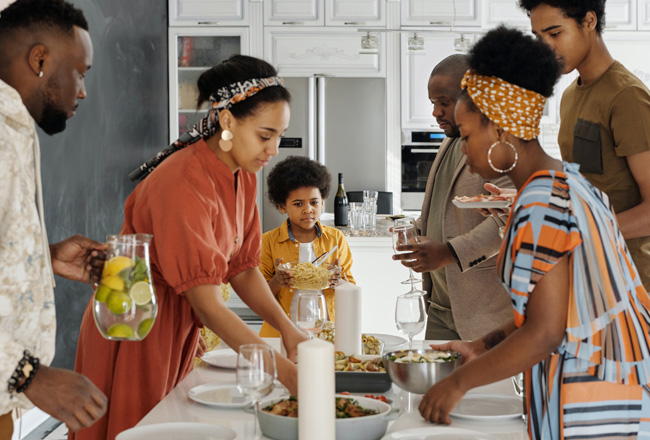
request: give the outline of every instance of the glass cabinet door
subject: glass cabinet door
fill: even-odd
[[[205,103],[197,109],[198,94],[197,81],[202,73],[233,55],[238,54],[246,54],[248,50],[248,30],[244,28],[201,28],[197,29],[183,28],[170,28],[170,143],[176,140],[180,134],[189,130],[204,116],[209,104]]]

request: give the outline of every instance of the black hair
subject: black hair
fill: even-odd
[[[328,170],[324,165],[303,156],[290,156],[276,164],[267,176],[267,196],[271,204],[278,208],[285,204],[290,192],[299,188],[308,187],[316,187],[320,190],[321,196],[324,200],[328,197],[331,183],[331,176]]]
[[[605,24],[605,0],[573,0],[569,1],[565,0],[519,0],[519,6],[523,9],[530,15],[531,10],[542,4],[561,9],[565,16],[574,20],[581,26],[586,15],[590,11],[594,11],[597,18],[596,30],[598,34],[602,34]]]
[[[74,25],[88,31],[88,24],[84,16],[82,11],[76,8],[71,4],[63,0],[17,0],[0,12],[0,40],[13,36],[17,30],[23,29],[30,30],[49,28],[62,33],[71,37],[74,37]]]
[[[275,68],[265,61],[257,58],[243,55],[234,55],[230,58],[202,73],[197,82],[199,93],[197,108],[209,100],[210,96],[219,89],[234,83],[251,79],[278,76]],[[272,86],[263,89],[254,95],[232,106],[230,110],[235,118],[242,119],[254,114],[260,104],[264,103],[285,102],[289,103],[291,99],[290,92],[284,87]]]
[[[484,76],[493,76],[548,97],[553,94],[554,86],[561,74],[560,66],[551,48],[544,43],[515,29],[500,26],[490,31],[473,46],[469,54],[469,67],[477,73]],[[465,91],[461,94],[460,99],[467,100],[467,92]],[[473,105],[469,105],[469,110],[476,110]]]
[[[430,77],[437,75],[448,75],[457,78],[459,84],[464,74],[468,68],[468,57],[464,54],[454,54],[447,57],[438,63],[431,72]]]

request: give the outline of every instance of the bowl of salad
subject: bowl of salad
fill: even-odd
[[[400,350],[388,352],[383,355],[384,365],[389,376],[392,381],[401,388],[407,391],[418,394],[423,394],[438,381],[446,377],[461,365],[461,355],[456,352],[443,352],[430,349],[413,349],[409,350]]]

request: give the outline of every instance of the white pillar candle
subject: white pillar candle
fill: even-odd
[[[335,440],[335,382],[334,359],[334,346],[329,342],[316,338],[298,344],[298,400],[299,408],[298,412],[299,440]]]
[[[363,354],[361,336],[362,338],[361,307],[361,299],[362,291],[360,287],[348,282],[344,282],[335,287],[335,349],[348,355]]]

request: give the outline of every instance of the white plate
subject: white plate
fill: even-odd
[[[409,429],[391,433],[383,437],[381,440],[444,440],[496,440],[496,438],[477,431],[466,429],[438,426],[440,427],[430,427]]]
[[[452,203],[459,208],[483,209],[496,208],[496,209],[509,207],[512,202],[508,200],[500,201],[488,201],[466,202],[461,202],[455,199],[452,199]]]
[[[406,339],[401,337],[392,335],[384,334],[369,333],[365,333],[366,335],[375,337],[376,338],[384,343],[384,351],[388,351],[385,349],[388,347],[395,347],[407,343]]]
[[[232,440],[236,438],[236,433],[231,429],[221,426],[198,423],[189,423],[179,422],[177,423],[167,423],[142,426],[129,429],[117,435],[116,440],[150,440],[154,438],[157,440],[176,440],[180,439],[187,440]]]
[[[463,419],[490,421],[500,421],[507,419],[521,417],[523,413],[523,405],[521,397],[493,394],[480,394],[467,394],[450,413],[451,416]]]
[[[251,403],[251,400],[240,392],[235,384],[229,383],[214,383],[208,384],[200,385],[191,389],[188,393],[189,398],[199,403],[215,407],[232,408],[242,408]],[[266,398],[274,398],[283,396],[288,394],[287,390],[280,385],[273,390]]]
[[[204,354],[201,359],[207,363],[214,366],[227,369],[236,369],[237,365],[237,352],[232,349],[228,348],[229,349],[220,349],[214,350]]]

